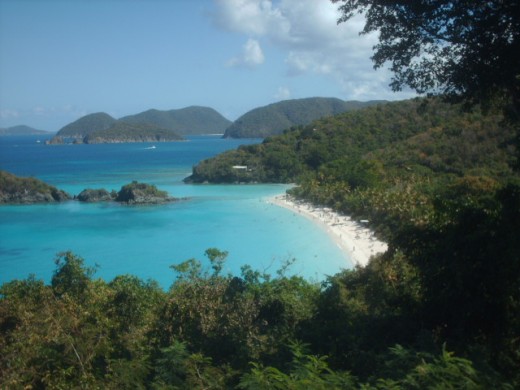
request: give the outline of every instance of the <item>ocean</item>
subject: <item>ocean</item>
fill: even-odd
[[[290,275],[299,275],[313,281],[321,281],[345,268],[352,268],[352,263],[325,232],[308,220],[289,210],[267,203],[267,198],[284,193],[288,186],[272,184],[242,185],[189,185],[181,182],[199,161],[243,144],[260,143],[259,139],[228,140],[215,136],[192,136],[186,142],[82,145],[44,145],[45,137],[29,136],[20,137],[4,136],[0,138],[0,169],[21,176],[36,177],[73,195],[87,188],[118,189],[134,180],[152,184],[176,197],[189,199],[165,205],[127,206],[114,203],[88,204],[72,201],[57,204],[0,206],[0,284],[15,279],[22,279],[32,275],[49,283],[55,268],[54,258],[61,252],[71,251],[85,260],[85,264],[96,268],[96,276],[108,281],[118,275],[133,274],[145,280],[152,279],[167,289],[176,278],[170,266],[195,257],[210,268],[204,253],[209,247],[229,252],[223,271],[237,276],[244,265],[273,275],[288,261],[295,260],[286,273]]]

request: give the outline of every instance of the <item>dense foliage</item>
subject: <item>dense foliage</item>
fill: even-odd
[[[339,22],[346,22],[359,12],[365,16],[365,25],[361,33],[378,32],[378,42],[374,47],[373,61],[376,67],[381,67],[389,62],[394,75],[391,86],[396,91],[407,85],[420,93],[437,93],[488,106],[498,103],[511,113],[516,120],[520,120],[520,29],[520,6],[518,2],[498,0],[485,1],[417,0],[412,2],[380,0],[331,0],[340,4],[341,17]]]
[[[198,182],[302,182],[310,183],[314,180],[327,180],[334,183],[345,182],[352,190],[375,182],[391,182],[397,174],[408,180],[412,177],[442,176],[449,173],[459,177],[468,174],[486,173],[490,176],[508,174],[508,163],[512,160],[514,148],[510,145],[515,131],[501,124],[501,115],[484,116],[477,110],[463,113],[460,106],[452,106],[435,99],[414,99],[371,107],[319,120],[303,127],[293,127],[280,136],[267,138],[262,144],[244,146],[200,163],[195,167],[189,181]],[[247,166],[247,169],[234,169],[233,166]]]
[[[213,109],[207,107],[193,106],[177,109],[164,111],[153,109],[145,111],[141,113],[120,118],[121,121],[137,124],[150,124],[170,130],[182,135],[199,134],[222,134],[231,122]]]
[[[86,267],[83,260],[69,252],[61,254],[56,258],[56,269],[49,286],[32,277],[5,283],[0,289],[0,388],[110,388],[191,389],[195,388],[288,389],[314,389],[463,388],[467,389],[504,388],[518,384],[517,372],[503,377],[484,361],[454,355],[439,339],[435,329],[428,329],[413,317],[420,312],[421,302],[416,273],[404,261],[390,263],[382,258],[374,260],[367,268],[344,272],[330,279],[326,285],[320,286],[298,277],[286,277],[281,269],[275,278],[244,266],[241,276],[222,275],[222,268],[228,253],[212,248],[205,251],[212,269],[204,269],[199,261],[192,259],[173,266],[176,276],[170,289],[165,292],[153,281],[145,282],[133,276],[121,275],[108,282],[94,278],[94,269]]]
[[[378,101],[360,102],[356,101],[345,101],[335,98],[307,98],[303,99],[296,99],[283,101],[254,109],[241,116],[230,126],[226,130],[224,136],[228,138],[261,138],[282,133],[284,129],[299,125],[306,125],[319,118],[333,116],[348,111],[365,107],[379,103]]]

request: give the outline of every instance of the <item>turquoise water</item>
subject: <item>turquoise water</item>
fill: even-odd
[[[205,262],[204,253],[207,248],[214,247],[230,252],[224,270],[238,275],[242,266],[247,264],[258,270],[274,273],[286,260],[297,259],[288,272],[317,280],[351,266],[350,262],[327,235],[308,220],[288,210],[269,204],[266,198],[285,192],[287,185],[186,185],[182,181],[198,161],[244,143],[256,143],[260,140],[223,140],[216,137],[193,137],[187,142],[156,144],[156,149],[146,149],[150,144],[44,146],[33,137],[0,137],[0,168],[21,176],[35,176],[75,195],[85,188],[119,189],[122,185],[134,180],[155,184],[176,197],[189,197],[185,201],[159,206],[126,206],[110,203],[86,204],[73,201],[52,205],[0,206],[0,283],[32,274],[47,281],[51,278],[57,253],[70,250],[85,259],[86,264],[98,266],[96,275],[108,280],[119,274],[134,274],[144,279],[153,278],[167,288],[175,278],[169,266],[194,257]]]

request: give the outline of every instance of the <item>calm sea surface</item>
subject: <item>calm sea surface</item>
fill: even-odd
[[[297,259],[288,272],[319,280],[352,265],[327,235],[308,220],[282,208],[268,204],[265,198],[283,193],[287,187],[283,185],[186,185],[181,180],[191,173],[191,167],[199,161],[243,144],[260,142],[260,140],[224,140],[215,136],[191,137],[185,142],[151,144],[118,144],[45,146],[43,138],[31,137],[0,137],[0,169],[22,176],[34,176],[74,195],[86,188],[102,188],[119,190],[121,186],[135,180],[153,184],[177,197],[190,197],[186,201],[160,206],[124,206],[110,203],[86,204],[74,201],[50,205],[0,206],[0,283],[27,277],[30,273],[49,282],[55,268],[54,261],[57,253],[70,250],[85,259],[85,264],[98,267],[96,275],[108,280],[119,274],[133,274],[145,279],[152,278],[167,288],[175,277],[169,266],[194,257],[206,263],[204,252],[208,247],[230,252],[224,270],[237,275],[243,265],[274,274],[286,260]]]

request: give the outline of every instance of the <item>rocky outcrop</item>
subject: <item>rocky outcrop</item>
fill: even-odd
[[[159,204],[166,203],[178,200],[177,198],[169,197],[166,191],[158,190],[156,186],[134,181],[127,185],[123,186],[117,194],[116,201],[128,204]]]
[[[62,137],[60,136],[56,136],[44,142],[46,143],[44,144],[49,145],[60,145],[64,144],[64,141]]]
[[[21,178],[4,171],[0,171],[0,204],[21,204],[46,203],[67,201],[72,199],[71,195],[65,192],[47,184],[40,180],[33,178]],[[156,186],[135,181],[122,187],[119,192],[114,191],[110,192],[105,189],[86,189],[74,197],[75,200],[88,203],[114,201],[126,204],[162,204],[180,200],[179,198],[170,197],[166,191],[159,190]]]
[[[110,193],[105,189],[85,189],[79,194],[75,197],[78,201],[90,203],[99,202],[109,201],[113,201],[117,195],[114,192]]]
[[[0,171],[0,204],[22,204],[45,203],[63,202],[71,199],[71,196],[65,192],[47,184],[42,181],[35,178],[25,178],[16,176],[4,171]]]

